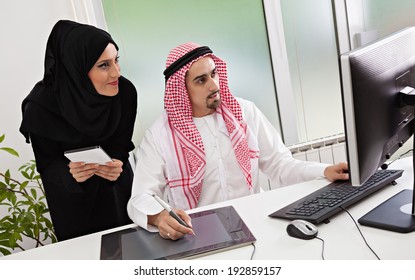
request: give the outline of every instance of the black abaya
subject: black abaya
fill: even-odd
[[[137,107],[137,93],[133,84],[123,76],[119,78],[119,93],[112,97],[100,95],[95,89],[87,74],[110,42],[119,49],[108,33],[95,27],[70,21],[59,21],[53,29],[48,41],[45,59],[45,72],[43,80],[37,83],[22,105],[23,118],[20,131],[32,145],[38,170],[41,176],[54,228],[59,241],[131,223],[126,210],[127,203],[131,193],[133,173],[128,158],[129,152],[134,149],[132,139]],[[96,145],[100,145],[112,158],[123,161],[123,171],[115,182],[107,180],[96,175],[81,183],[77,182],[70,173],[68,165],[69,161],[64,155],[64,151]]]

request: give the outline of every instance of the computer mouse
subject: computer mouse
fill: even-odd
[[[289,236],[295,237],[296,238],[303,239],[307,240],[315,238],[317,235],[318,231],[317,227],[313,224],[307,221],[303,220],[292,220],[287,226],[286,230]]]

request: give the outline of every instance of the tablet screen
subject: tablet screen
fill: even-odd
[[[140,230],[126,234],[121,237],[122,251],[123,259],[160,259],[165,257],[183,253],[198,248],[208,247],[220,243],[231,241],[232,239],[225,229],[218,217],[217,214],[214,213],[209,215],[193,218],[192,223],[196,235],[187,235],[177,241],[168,240],[161,238],[158,233],[151,233],[144,230]],[[202,234],[201,231],[209,232],[209,234]]]
[[[161,259],[179,259],[192,257],[201,254],[209,253],[221,249],[250,244],[257,240],[254,237],[233,207],[229,206],[190,214],[195,235],[187,235],[176,241],[164,239],[157,233],[150,232],[138,227],[128,229],[108,234],[102,236],[101,259],[123,259],[127,260],[138,259],[148,260]]]

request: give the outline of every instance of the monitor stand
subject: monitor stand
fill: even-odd
[[[415,231],[415,195],[414,190],[404,189],[375,208],[359,219],[358,222],[363,225],[403,233],[407,233]],[[413,163],[413,181],[415,187],[415,159],[413,154],[412,165]],[[415,147],[415,140],[413,146]]]
[[[415,217],[411,213],[411,202],[413,191],[408,189],[405,189],[384,202],[369,212],[358,220],[359,223],[363,225],[397,232],[404,233],[415,231]]]

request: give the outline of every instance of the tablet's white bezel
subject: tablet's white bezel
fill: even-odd
[[[78,149],[65,151],[64,154],[71,162],[84,162],[88,164],[99,164],[103,165],[107,163],[112,161],[111,157],[99,146],[91,146],[93,147],[89,147]]]

